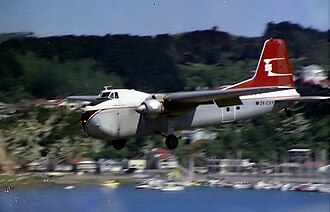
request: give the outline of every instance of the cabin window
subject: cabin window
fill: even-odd
[[[237,105],[236,110],[240,110],[240,106],[238,106]]]
[[[230,111],[230,107],[227,107],[226,110],[228,113]]]
[[[115,99],[119,99],[118,92],[115,92]]]
[[[258,102],[257,100],[256,105],[259,105],[259,101]]]

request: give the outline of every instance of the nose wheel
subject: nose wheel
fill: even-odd
[[[112,146],[115,148],[113,149],[119,150],[123,150],[121,149],[125,148],[126,144],[126,140],[122,139],[118,139],[120,140],[113,140],[112,142]]]
[[[165,142],[167,148],[171,150],[177,148],[178,144],[178,139],[175,135],[171,134],[167,136]]]

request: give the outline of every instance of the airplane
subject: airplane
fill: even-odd
[[[97,139],[111,140],[114,148],[120,150],[125,147],[127,138],[141,136],[145,136],[155,134],[159,134],[166,137],[165,142],[167,148],[171,150],[178,146],[178,138],[174,133],[176,131],[213,126],[236,121],[253,118],[284,109],[289,116],[290,111],[289,108],[299,101],[308,101],[329,100],[330,97],[301,97],[294,87],[294,82],[286,47],[284,40],[271,38],[265,41],[257,67],[255,74],[252,78],[233,85],[211,90],[190,91],[170,93],[159,93],[151,94],[131,89],[113,89],[107,86],[100,92],[98,96],[71,96],[67,97],[67,101],[90,101],[91,103],[85,107],[81,116],[81,125],[84,131],[90,136]]]

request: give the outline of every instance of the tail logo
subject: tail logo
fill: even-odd
[[[269,58],[271,59],[266,59],[262,60],[265,62],[265,71],[268,72],[268,75],[266,76],[271,77],[275,77],[286,76],[290,76],[293,74],[282,74],[271,72],[273,71],[272,64],[269,64],[273,61],[279,60],[283,60],[286,58]]]

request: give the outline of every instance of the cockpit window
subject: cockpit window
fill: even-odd
[[[110,92],[104,92],[102,93],[101,93],[100,97],[103,98],[107,98],[109,96]]]
[[[118,92],[104,92],[100,93],[99,97],[102,98],[108,98],[110,100],[115,99],[119,99],[119,97]]]

